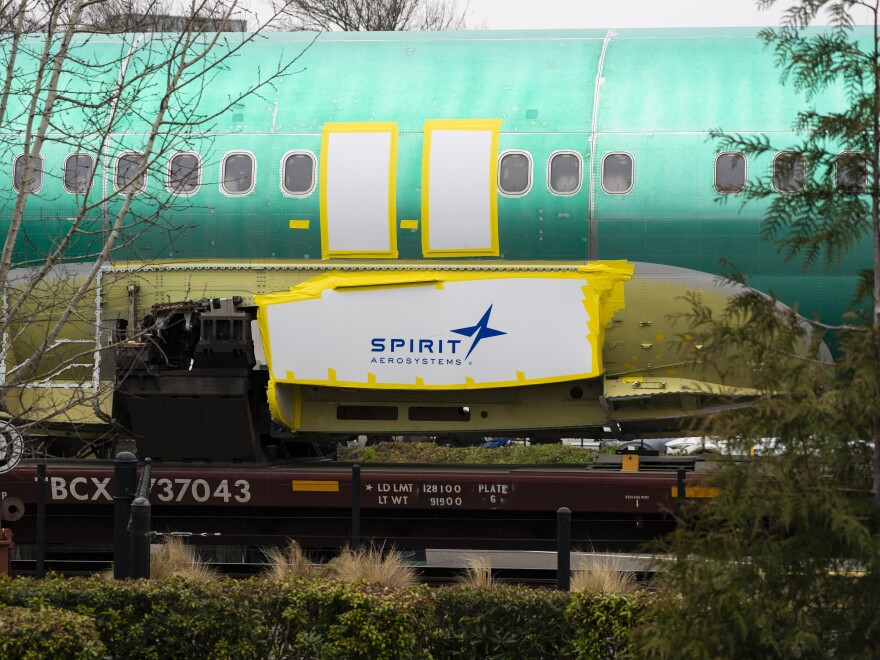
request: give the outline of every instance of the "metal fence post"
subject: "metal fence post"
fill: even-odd
[[[680,519],[683,514],[683,504],[685,503],[686,493],[686,469],[683,467],[679,467],[677,472],[676,515]]]
[[[41,461],[38,465],[37,470],[37,479],[38,483],[37,492],[36,547],[36,557],[35,578],[43,578],[45,573],[45,545],[46,511],[46,463]]]
[[[563,507],[557,510],[557,589],[564,591],[570,591],[570,554],[571,532],[571,512],[567,507]]]
[[[137,459],[133,453],[125,451],[120,453],[115,457],[114,465],[114,579],[125,579],[129,577],[129,567],[130,551],[128,525],[131,513],[131,503],[135,493],[137,477]]]
[[[352,466],[352,502],[351,525],[351,544],[352,550],[357,551],[360,546],[360,497],[361,467],[358,463]]]
[[[131,514],[130,535],[131,549],[130,572],[132,578],[150,578],[150,547],[152,534],[151,529],[151,506],[149,500],[143,497],[138,497],[131,503]]]
[[[130,536],[130,576],[135,579],[140,578],[150,579],[150,551],[152,537],[151,522],[151,506],[149,500],[149,495],[152,467],[150,458],[145,458],[144,466],[137,489],[136,497],[131,504],[131,515],[128,527]]]

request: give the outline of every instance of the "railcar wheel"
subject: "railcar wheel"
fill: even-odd
[[[0,505],[0,518],[4,521],[14,522],[19,520],[25,515],[25,506],[22,500],[17,497],[7,497],[2,500],[2,505]]]

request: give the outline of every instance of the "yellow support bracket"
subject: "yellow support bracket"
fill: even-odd
[[[623,454],[621,457],[622,460],[621,465],[621,472],[638,472],[639,468],[639,458],[638,454]]]

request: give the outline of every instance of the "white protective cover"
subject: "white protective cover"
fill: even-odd
[[[599,353],[589,330],[583,278],[524,277],[516,277],[323,290],[319,298],[296,299],[266,306],[266,317],[273,379],[284,382],[335,385],[358,385],[381,388],[458,388],[515,385],[568,380],[597,374]]]
[[[491,148],[493,134],[491,130],[444,130],[434,129],[431,134],[428,213],[429,217],[429,232],[428,245],[430,250],[462,251],[475,250],[487,250],[493,247],[492,232],[491,196],[494,192],[491,170],[494,157]]]
[[[392,250],[391,239],[389,186],[391,173],[390,163],[392,144],[392,132],[332,132],[329,136],[326,170],[326,194],[327,248],[329,252],[349,251],[364,252],[386,252]]]

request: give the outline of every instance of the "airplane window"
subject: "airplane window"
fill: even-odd
[[[139,172],[143,164],[143,154],[136,152],[126,152],[117,159],[116,167],[115,180],[116,189],[120,191],[138,193],[143,191],[146,187],[146,170]]]
[[[860,152],[843,152],[836,157],[836,186],[841,192],[850,193],[856,193],[865,192],[867,185],[867,160],[864,154]]]
[[[254,159],[250,154],[242,153],[234,153],[226,156],[223,161],[222,186],[225,192],[232,194],[245,194],[249,192],[253,189],[254,181]]]
[[[572,152],[562,152],[551,157],[549,169],[549,187],[552,192],[563,195],[575,194],[581,186],[581,158],[579,154]]]
[[[199,188],[200,182],[200,161],[198,155],[191,153],[178,153],[172,157],[169,162],[168,179],[168,186],[171,192],[176,194],[183,195],[193,194]]]
[[[740,153],[730,152],[720,154],[716,157],[715,164],[715,179],[714,184],[717,191],[723,193],[738,193],[743,191],[746,181],[746,158]]]
[[[28,192],[35,192],[41,189],[43,173],[43,157],[37,155],[32,179],[29,183]],[[25,169],[25,159],[24,154],[20,154],[14,161],[14,171],[13,184],[16,191],[21,191],[22,187]]]
[[[791,193],[798,192],[803,189],[805,181],[805,162],[802,154],[795,152],[780,152],[774,157],[773,166],[773,186],[778,192]]]
[[[629,192],[633,186],[633,159],[629,154],[623,153],[609,153],[603,158],[602,169],[602,187],[607,193],[620,194]]]
[[[63,184],[66,190],[71,193],[84,193],[87,191],[92,178],[94,164],[94,160],[90,155],[80,153],[69,155],[64,161]]]
[[[290,154],[285,158],[283,168],[283,187],[284,191],[290,194],[303,195],[310,193],[314,187],[315,158],[310,154],[300,152]]]
[[[509,195],[525,195],[531,187],[531,159],[529,155],[523,152],[510,152],[502,156],[499,169],[499,187],[502,193]]]

